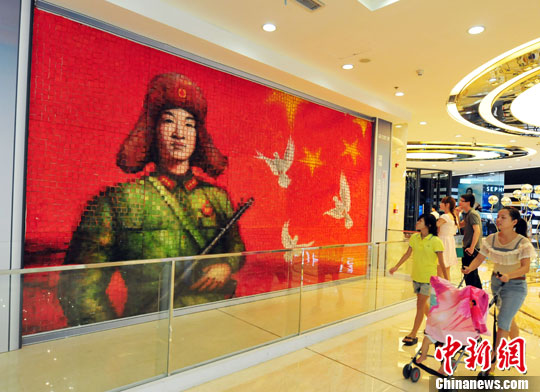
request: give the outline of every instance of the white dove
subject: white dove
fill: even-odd
[[[281,235],[281,239],[283,247],[287,249],[293,248],[304,247],[310,247],[314,242],[314,241],[304,244],[297,244],[298,240],[298,235],[296,235],[292,239],[289,233],[289,220],[283,226]],[[301,254],[301,250],[296,250],[294,251],[284,253],[284,257],[286,261],[291,262],[293,257],[293,256]]]
[[[340,179],[340,183],[339,200],[337,196],[332,197],[336,206],[332,209],[323,213],[323,215],[329,215],[336,219],[345,219],[345,228],[349,229],[353,226],[353,222],[349,214],[351,206],[350,190],[346,178],[343,173],[341,173]]]
[[[273,159],[266,157],[258,151],[256,158],[264,160],[268,165],[270,169],[273,174],[278,176],[278,183],[281,187],[286,188],[290,185],[291,179],[286,175],[286,171],[290,168],[293,162],[294,152],[294,144],[292,138],[289,139],[284,155],[283,159],[280,158],[278,153],[276,152],[273,153],[274,158]]]

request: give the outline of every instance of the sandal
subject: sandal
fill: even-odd
[[[418,338],[416,337],[405,336],[402,341],[405,344],[403,345],[409,346],[416,345],[418,342]]]

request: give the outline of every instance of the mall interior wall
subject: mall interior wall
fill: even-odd
[[[1,57],[8,88],[1,92],[4,102],[1,120],[5,121],[2,160],[5,170],[0,178],[4,189],[1,212],[3,217],[0,235],[3,270],[32,266],[62,264],[60,252],[50,251],[59,244],[67,247],[72,232],[77,226],[86,201],[106,184],[110,186],[121,180],[117,172],[101,163],[101,149],[105,148],[113,157],[133,125],[133,118],[124,120],[109,110],[96,109],[111,93],[114,82],[119,80],[118,98],[116,102],[133,103],[130,108],[122,106],[121,114],[138,115],[146,84],[130,82],[131,73],[111,74],[110,84],[96,76],[86,80],[74,72],[82,64],[103,71],[105,65],[95,56],[88,59],[98,61],[86,63],[69,56],[76,48],[76,34],[83,34],[81,39],[95,39],[95,45],[115,43],[123,47],[127,57],[136,50],[151,64],[155,55],[161,59],[144,71],[151,74],[162,68],[173,68],[176,63],[188,64],[188,60],[152,48],[153,44],[149,39],[143,48],[129,40],[114,36],[33,8],[30,1],[9,0],[2,5],[16,22],[1,33],[7,55]],[[255,155],[265,142],[281,138],[280,155],[293,138],[270,131],[272,127],[288,130],[299,112],[300,126],[295,131],[300,140],[305,133],[306,141],[320,140],[320,145],[337,150],[327,157],[319,157],[316,147],[297,148],[299,178],[305,177],[306,181],[296,180],[300,187],[295,194],[304,196],[304,204],[314,207],[310,200],[320,199],[322,182],[319,177],[318,189],[308,184],[316,170],[327,163],[324,192],[330,195],[341,192],[348,177],[353,205],[358,206],[353,215],[356,224],[353,231],[350,224],[321,213],[322,217],[299,217],[307,242],[319,233],[318,224],[323,220],[325,244],[322,239],[315,245],[328,245],[328,229],[331,225],[345,234],[331,237],[331,244],[387,240],[388,206],[402,205],[403,192],[399,192],[399,181],[390,189],[390,178],[398,179],[400,172],[391,170],[390,163],[404,160],[403,150],[397,158],[392,157],[393,136],[391,123],[382,119],[374,119],[273,83],[234,71],[249,80],[234,81],[227,72],[221,73],[215,69],[228,67],[214,63],[214,69],[207,71],[197,65],[197,74],[209,80],[213,77],[224,86],[245,86],[246,103],[260,96],[270,110],[284,109],[283,123],[268,125],[272,139],[262,135],[246,138],[246,151],[238,151],[239,143],[230,143],[223,132],[213,135],[237,162],[232,174],[219,184],[231,190],[235,202],[241,201],[240,189],[258,189],[254,184],[241,182],[242,173],[259,165],[258,172],[270,175],[264,163]],[[20,348],[22,291],[18,278],[8,279],[5,275],[0,278],[0,296],[10,306],[2,308],[0,331],[0,351]],[[282,225],[293,211],[297,211],[296,205],[282,190],[287,187],[276,179],[276,189],[280,189],[278,202],[284,213],[277,227],[271,223],[261,225],[261,219],[256,217],[244,228],[247,238],[253,238],[249,250],[284,248],[283,244],[268,233],[272,230],[281,234]],[[75,85],[64,91],[53,87],[81,77],[79,88]],[[322,132],[307,133],[315,129],[314,125],[340,136],[329,142]],[[79,177],[81,184],[88,184],[88,179],[98,179],[93,190],[90,186],[73,187],[73,181]],[[77,202],[66,208],[64,189],[70,189],[69,195],[75,195]],[[251,117],[245,113],[230,120],[248,126]],[[47,252],[55,256],[40,264],[33,256]],[[82,106],[75,111],[73,100],[65,98],[74,91]],[[32,240],[45,238],[53,242],[38,249]],[[213,121],[217,124],[233,111],[224,109]],[[50,69],[42,68],[54,56],[62,60]],[[60,34],[58,41],[46,41],[47,31]],[[211,95],[219,90],[207,82],[205,88]],[[276,150],[272,144],[264,147],[267,155]],[[270,199],[261,193],[257,199],[263,202]],[[66,211],[73,212],[69,220],[62,215]],[[82,124],[79,130],[73,130],[73,123]],[[280,117],[271,112],[267,117],[274,119]],[[115,129],[124,127],[124,131],[114,134]],[[313,224],[305,224],[306,220],[316,219]],[[29,45],[32,30],[34,46]],[[296,111],[301,103],[305,112]],[[83,147],[72,154],[69,149]],[[87,159],[93,152],[97,160]],[[52,168],[66,171],[53,173]],[[88,172],[92,167],[101,172]],[[249,85],[251,77],[257,84]],[[66,230],[54,231],[60,226]],[[106,119],[112,121],[107,127]]]

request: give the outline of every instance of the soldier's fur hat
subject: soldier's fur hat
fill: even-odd
[[[117,165],[124,171],[128,173],[134,173],[143,169],[147,163],[152,162],[159,164],[159,157],[156,141],[156,128],[160,115],[163,110],[179,108],[187,111],[195,117],[197,134],[195,150],[190,158],[190,165],[199,167],[210,176],[215,177],[219,176],[227,165],[227,158],[215,147],[211,138],[206,129],[205,123],[207,110],[207,102],[200,88],[192,81],[184,75],[176,73],[165,73],[153,77],[149,84],[142,111],[136,124],[121,146],[117,156]]]

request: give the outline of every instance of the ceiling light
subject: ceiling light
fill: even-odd
[[[479,25],[477,26],[472,26],[472,27],[468,29],[468,33],[472,35],[480,34],[481,33],[485,30],[484,26]]]
[[[346,70],[349,70],[354,68],[355,67],[351,64],[346,64],[342,65],[342,68]]]
[[[400,0],[358,0],[358,1],[371,11],[374,11],[399,1]]]
[[[540,97],[540,84],[537,84],[523,92],[522,94],[518,95],[512,103],[510,108],[512,115],[524,123],[538,127],[540,123],[540,115],[538,112],[538,104]]]
[[[427,125],[427,122],[426,121],[422,121],[418,123],[421,125]]]
[[[441,153],[421,152],[407,152],[406,157],[407,159],[412,160],[410,159],[419,160],[425,160],[430,159],[435,160],[433,159],[446,160],[458,157],[457,156],[456,154],[448,153]]]
[[[493,83],[497,82],[497,78],[495,77],[493,77],[489,79],[488,80],[489,83]]]
[[[509,140],[510,143],[513,143],[517,141],[514,139]]]
[[[463,136],[460,134],[455,135],[456,138],[459,138]]]
[[[270,23],[267,23],[262,26],[263,30],[268,32],[272,32],[276,30],[276,26],[274,24]]]
[[[481,163],[478,165],[483,166],[485,165]]]
[[[399,125],[395,125],[396,128],[402,128],[402,125],[398,124]]]
[[[398,97],[406,95],[403,93],[405,92],[397,91],[395,92],[395,96],[399,96]]]

